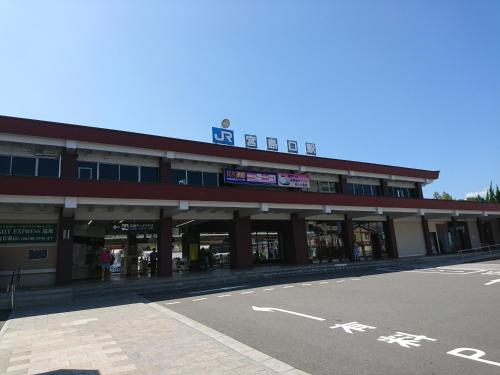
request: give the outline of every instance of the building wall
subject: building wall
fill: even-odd
[[[481,246],[477,222],[476,218],[472,220],[468,220],[467,222],[470,238],[472,248],[476,248]]]
[[[421,221],[412,221],[394,220],[394,225],[398,249],[400,257],[415,256],[426,255],[426,250]]]
[[[495,243],[496,244],[500,244],[500,224],[499,219],[495,219],[491,221],[491,226]]]

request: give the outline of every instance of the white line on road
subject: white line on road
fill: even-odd
[[[317,284],[326,284],[330,282],[327,281],[322,281]]]
[[[225,294],[217,296],[219,298],[229,297],[232,295],[230,294]]]
[[[246,294],[250,294],[255,292],[253,291],[245,291],[240,293],[243,295]]]
[[[200,301],[209,299],[206,297],[202,297],[204,298],[198,298],[191,300],[194,301]]]
[[[349,280],[354,281],[358,281],[362,279],[357,278],[352,278]]]
[[[266,288],[268,289],[264,289],[264,291],[271,291],[275,289],[273,288]]]
[[[294,286],[290,285],[286,286],[281,287],[285,289],[288,288],[294,288]]]
[[[181,302],[177,301],[175,302],[171,302],[165,303],[165,305],[169,305],[178,304]]]
[[[260,307],[252,306],[253,311],[268,312],[274,312],[276,311],[294,315],[303,317],[319,321],[325,321],[325,319],[309,315],[291,311],[277,308],[267,307]]]
[[[304,286],[311,286],[314,284],[308,283],[304,283],[300,285]]]
[[[248,286],[246,285],[242,285],[238,286],[230,287],[225,287],[214,289],[199,291],[191,292],[188,294],[199,294],[208,292],[219,291],[229,290],[241,288]]]
[[[345,280],[338,280],[335,282],[340,283],[345,282]]]
[[[493,280],[489,282],[484,284],[486,286],[492,285],[496,283],[499,283],[500,281],[500,279],[497,279]]]

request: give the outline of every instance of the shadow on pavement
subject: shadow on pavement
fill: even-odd
[[[97,375],[101,374],[100,371],[96,370],[75,369],[64,369],[62,370],[55,370],[48,372],[40,373],[36,375]]]

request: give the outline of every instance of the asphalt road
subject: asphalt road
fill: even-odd
[[[150,295],[145,297],[161,303],[174,310],[295,367],[313,374],[500,374],[500,260],[435,268],[415,269],[393,268],[367,274],[363,272],[341,274],[330,277],[280,280],[276,285],[253,284],[238,288],[205,292],[193,292],[182,295]],[[459,348],[470,348],[486,352],[456,351],[470,358],[466,358],[446,353]],[[355,322],[364,325],[351,328],[345,324]],[[285,310],[261,311],[262,307]],[[470,359],[473,354],[482,362]]]

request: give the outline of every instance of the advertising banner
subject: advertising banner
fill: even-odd
[[[308,175],[283,173],[278,173],[278,184],[279,186],[299,188],[310,188],[310,180]]]
[[[0,244],[27,243],[49,243],[56,242],[57,238],[57,224],[0,224]]]
[[[241,184],[258,185],[268,185],[277,186],[277,174],[273,173],[258,172],[252,171],[241,170],[231,169],[224,169],[224,181],[227,183]]]

